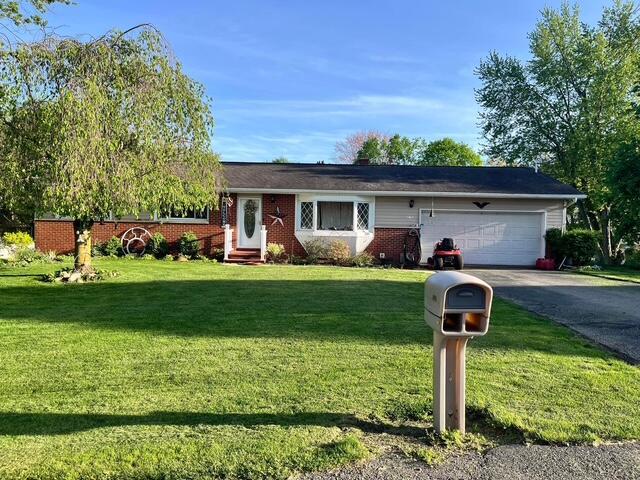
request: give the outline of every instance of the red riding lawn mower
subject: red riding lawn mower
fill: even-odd
[[[454,240],[451,238],[444,238],[435,244],[433,256],[428,259],[428,264],[432,266],[436,270],[442,270],[446,267],[451,267],[457,270],[462,270],[464,265],[463,256],[462,251],[454,244]]]

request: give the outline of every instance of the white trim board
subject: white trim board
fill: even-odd
[[[434,197],[469,198],[516,198],[539,199],[568,199],[573,200],[586,198],[587,196],[583,194],[512,194],[502,193],[480,192],[471,193],[467,192],[430,192],[408,191],[371,191],[349,190],[323,190],[301,189],[266,189],[258,191],[261,193],[272,194],[315,194],[338,195],[389,196],[425,197],[428,198]],[[227,193],[256,193],[256,188],[228,188]]]

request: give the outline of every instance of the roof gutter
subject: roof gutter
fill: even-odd
[[[586,194],[518,194],[502,193],[480,192],[437,192],[395,191],[369,191],[347,190],[324,190],[302,189],[242,188],[227,188],[228,193],[255,193],[278,194],[327,194],[350,195],[389,196],[435,197],[487,198],[512,198],[535,199],[557,199],[574,200],[587,198]]]

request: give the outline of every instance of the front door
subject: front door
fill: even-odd
[[[257,196],[239,197],[238,202],[238,247],[243,248],[260,248],[260,240],[261,218],[262,214],[261,209],[261,197]]]

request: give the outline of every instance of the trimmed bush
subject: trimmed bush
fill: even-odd
[[[330,245],[328,251],[328,257],[331,261],[333,263],[337,265],[349,265],[351,258],[351,249],[345,241],[341,240],[334,240]]]
[[[169,245],[166,239],[162,233],[156,232],[151,238],[148,243],[146,251],[154,256],[155,258],[159,259],[163,258],[168,255],[169,251]]]
[[[351,258],[351,262],[354,267],[370,267],[374,265],[375,259],[373,255],[365,251]]]
[[[32,237],[26,232],[7,232],[3,234],[2,239],[3,243],[8,246],[14,246],[18,248],[24,248],[31,247],[34,243]]]
[[[545,236],[547,244],[548,254],[551,258],[558,260],[558,261],[562,259],[562,240],[563,234],[561,229],[557,228],[551,228],[546,231]]]
[[[100,246],[103,255],[108,256],[114,257],[119,256],[123,256],[124,252],[122,248],[122,244],[121,239],[113,235],[109,240]]]
[[[574,265],[579,266],[590,264],[598,251],[599,241],[600,236],[598,232],[584,229],[568,230],[562,237],[562,245],[561,250],[563,255],[571,258]]]
[[[224,260],[224,248],[213,248],[211,252],[211,258],[216,260],[216,261],[220,262]]]
[[[182,234],[179,243],[179,247],[181,254],[188,258],[194,259],[198,257],[200,248],[199,244],[199,240],[194,232],[189,231]]]
[[[283,245],[276,243],[268,243],[267,246],[266,253],[267,257],[267,261],[275,263],[280,263],[284,262],[286,253]]]
[[[319,239],[312,239],[302,243],[307,255],[306,259],[306,263],[313,264],[318,263],[319,259],[324,259],[328,257],[328,248],[326,244],[323,240]]]

